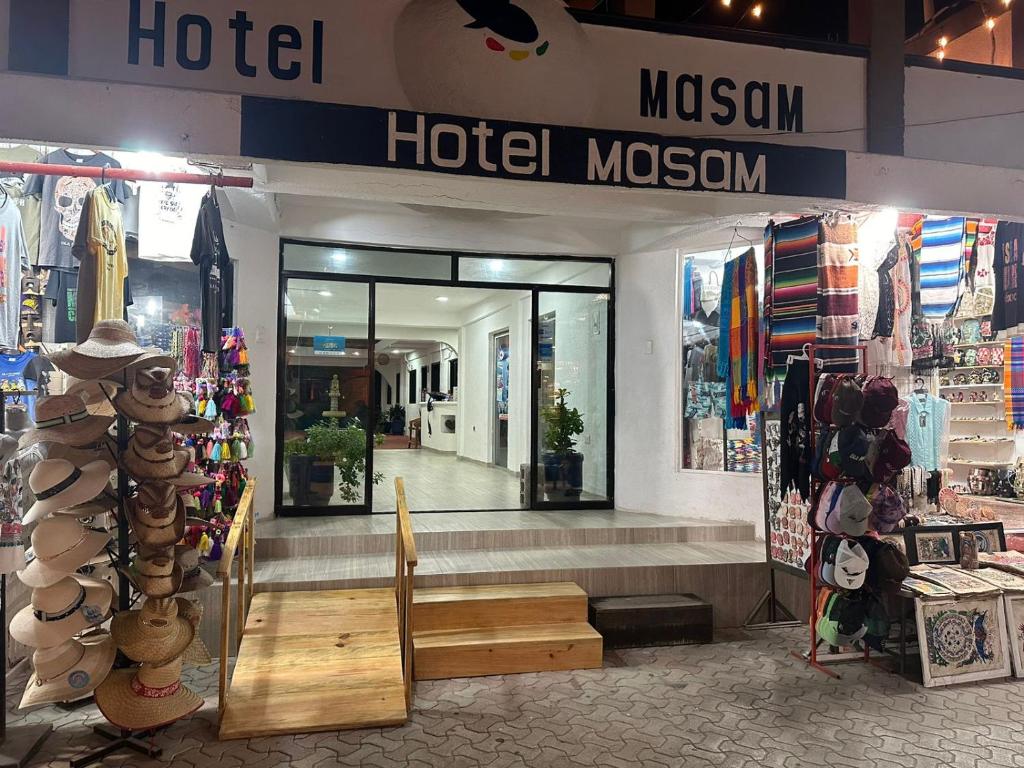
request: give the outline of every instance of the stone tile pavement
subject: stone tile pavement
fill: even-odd
[[[216,667],[187,672],[189,682],[209,700],[196,716],[163,732],[156,738],[164,749],[164,764],[127,753],[108,758],[103,765],[246,768],[351,766],[477,768],[605,766],[609,768],[703,766],[847,767],[1024,766],[1024,681],[999,681],[929,690],[875,668],[859,664],[844,666],[841,682],[812,671],[788,655],[804,635],[795,630],[771,630],[708,646],[609,651],[601,670],[418,683],[412,720],[402,728],[222,742],[216,741]],[[52,720],[56,728],[34,764],[63,767],[69,757],[103,743],[90,729],[102,719],[92,705],[68,714],[50,707],[30,713],[26,720]]]

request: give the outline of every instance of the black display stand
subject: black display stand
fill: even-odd
[[[117,752],[128,749],[154,759],[162,757],[162,749],[151,742],[144,741],[144,737],[154,738],[156,732],[135,733],[125,730],[119,730],[103,725],[93,726],[94,733],[110,741],[110,743],[81,757],[69,760],[69,768],[81,768],[101,762],[105,758]]]

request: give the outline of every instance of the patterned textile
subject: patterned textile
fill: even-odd
[[[923,224],[923,241],[920,260],[922,313],[927,318],[938,321],[952,312],[957,302],[959,285],[963,266],[965,219],[961,217],[927,218]]]
[[[804,345],[814,343],[817,305],[819,222],[818,217],[807,217],[775,226],[772,236],[771,323],[766,378],[773,386],[782,383],[787,376],[788,356],[801,354]]]
[[[1008,428],[1024,427],[1024,337],[1014,337],[1004,342],[1004,386],[1005,414]]]
[[[739,418],[758,410],[757,381],[758,320],[757,281],[757,268],[755,252],[752,248],[733,261],[733,291],[729,346],[730,368],[730,410],[732,417]]]
[[[973,294],[976,313],[980,316],[992,315],[995,301],[995,242],[997,221],[993,219],[985,219],[980,222],[971,262],[971,272],[969,278],[969,285]]]
[[[722,288],[720,304],[719,333],[717,370],[720,379],[725,382],[727,394],[731,392],[731,366],[730,351],[731,341],[732,307],[734,296],[735,260],[726,262],[723,269]]]
[[[818,344],[853,346],[859,344],[859,299],[858,295],[859,257],[856,225],[849,221],[833,223],[822,223],[819,253],[817,323],[816,328]],[[857,349],[823,349],[816,352],[816,356],[822,358],[824,370],[838,372],[855,372],[860,358]]]
[[[762,406],[766,409],[773,407],[778,398],[777,387],[767,381],[766,375],[770,367],[771,341],[770,343],[773,287],[772,282],[774,241],[772,236],[773,224],[769,223],[765,230],[764,239],[764,290],[759,339],[758,362],[758,382],[762,383],[763,389],[761,393]]]
[[[874,324],[871,330],[871,338],[892,338],[895,329],[897,305],[894,278],[893,274],[899,260],[899,243],[894,243],[890,248],[885,258],[876,270],[876,275],[879,299]]]
[[[981,220],[974,218],[967,218],[965,221],[965,226],[963,244],[964,253],[963,270],[965,275],[971,273],[974,267],[973,262],[974,247],[976,242]]]
[[[1001,221],[997,225],[995,241],[995,304],[992,315],[992,331],[996,332],[1014,327],[1024,321],[1024,294],[1021,290],[1021,283],[1024,278],[1024,224]]]

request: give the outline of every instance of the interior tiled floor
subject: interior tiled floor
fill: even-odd
[[[184,766],[239,768],[358,766],[530,767],[595,766],[777,766],[784,768],[835,766],[1024,766],[1024,681],[1007,680],[928,690],[876,668],[859,664],[843,666],[844,680],[834,681],[795,661],[787,652],[804,637],[798,630],[772,630],[709,646],[642,649],[607,653],[603,670],[444,681],[417,684],[414,716],[406,726],[395,729],[322,734],[221,743],[215,739],[216,667],[189,673],[190,682],[208,696],[207,706],[194,718],[177,724],[157,737],[165,750],[164,762]],[[60,767],[61,759],[101,743],[87,727],[99,719],[94,706],[69,714],[46,708],[30,715],[33,720],[52,719],[57,726],[35,764]],[[129,755],[110,756],[103,765],[148,766],[161,764]]]

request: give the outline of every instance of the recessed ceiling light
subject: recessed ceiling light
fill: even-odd
[[[321,311],[322,310],[318,307],[313,309],[314,313],[320,313]]]
[[[325,290],[321,290],[323,291],[319,291],[319,296],[324,297],[331,297],[333,296],[332,292]]]
[[[437,296],[435,300],[439,302],[444,303],[449,301],[449,298],[446,296]]]

